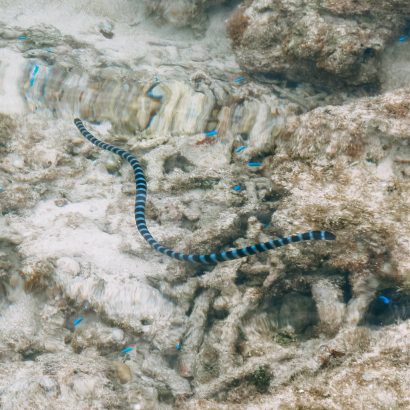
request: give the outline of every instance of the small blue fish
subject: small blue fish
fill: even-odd
[[[22,35],[18,37],[18,41],[19,40],[23,41],[27,39],[28,38],[24,35]]]
[[[133,350],[133,347],[128,346],[126,347],[121,350],[121,353],[125,354],[128,353]]]
[[[246,149],[248,147],[244,146],[241,146],[235,149],[236,154],[237,153],[240,153]]]
[[[177,342],[175,348],[176,346],[176,350],[180,351],[182,348],[182,343],[181,342]]]
[[[214,136],[217,135],[218,131],[216,130],[211,130],[213,131],[205,132],[205,136],[208,137]]]
[[[379,298],[378,299],[382,301],[384,304],[388,304],[391,303],[392,300],[389,298],[385,296],[381,295],[377,297]]]
[[[254,162],[250,161],[252,162],[248,162],[248,166],[253,167],[259,167],[263,165],[261,162]]]
[[[34,86],[35,80],[39,70],[39,66],[36,64],[35,64],[32,71],[30,78],[30,87]]]
[[[234,82],[237,84],[241,84],[241,81],[242,83],[245,79],[245,77],[241,76],[236,78],[235,77]]]
[[[239,185],[235,185],[232,189],[236,191],[240,191],[241,190],[241,186]]]
[[[73,323],[74,327],[78,326],[84,319],[83,317],[80,317],[78,318],[74,320],[73,319]]]
[[[402,35],[399,39],[400,42],[402,42],[406,41],[409,37],[409,35]]]

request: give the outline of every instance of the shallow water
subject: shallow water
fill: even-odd
[[[395,346],[405,352],[410,312],[405,278],[406,262],[397,257],[408,245],[405,217],[409,150],[402,123],[385,123],[366,106],[368,91],[332,89],[243,71],[236,61],[224,24],[239,2],[213,2],[191,27],[180,27],[178,15],[185,2],[168,2],[169,20],[159,13],[147,14],[141,1],[108,2],[52,1],[0,1],[0,206],[0,253],[0,407],[7,409],[24,408],[133,408],[251,408],[269,408],[264,400],[275,397],[275,407],[295,404],[287,388],[300,395],[301,375],[310,374],[311,392],[329,370],[350,368],[347,356],[368,360],[366,370],[376,353]],[[146,217],[152,236],[169,247],[185,253],[227,252],[276,237],[312,230],[337,230],[339,242],[320,241],[288,245],[273,252],[216,265],[204,266],[171,260],[148,246],[136,229],[134,218],[134,175],[130,166],[112,153],[98,149],[83,138],[72,122],[78,116],[97,137],[131,152],[139,158],[148,182]],[[407,87],[409,75],[406,64],[410,42],[393,43],[382,60],[382,93]],[[381,221],[367,220],[368,215],[380,215],[379,202],[394,203],[397,207]],[[387,108],[395,119],[405,119],[399,94]],[[359,114],[358,127],[368,133],[362,144],[352,125]],[[381,238],[390,238],[396,248],[384,250]],[[356,244],[348,234],[358,225]],[[385,199],[386,192],[396,192],[396,198]],[[405,403],[397,393],[392,403]],[[321,137],[330,129],[331,139]]]

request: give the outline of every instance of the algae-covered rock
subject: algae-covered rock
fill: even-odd
[[[247,71],[257,74],[261,73],[278,78],[284,77],[293,81],[306,81],[319,84],[330,84],[334,86],[353,85],[378,85],[380,81],[379,67],[382,54],[391,41],[398,41],[400,34],[406,31],[406,23],[409,17],[408,4],[406,0],[377,2],[366,0],[352,1],[278,0],[257,0],[245,3],[228,19],[227,27],[238,62]]]

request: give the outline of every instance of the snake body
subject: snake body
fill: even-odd
[[[336,240],[335,235],[327,231],[311,231],[270,240],[266,242],[259,243],[242,248],[233,249],[228,251],[203,255],[199,254],[186,254],[175,251],[158,243],[152,236],[147,227],[145,217],[145,209],[147,194],[147,184],[143,169],[135,156],[125,150],[99,140],[88,131],[81,120],[77,118],[74,122],[79,131],[86,139],[99,148],[112,152],[125,160],[132,166],[134,173],[136,187],[134,215],[137,228],[140,233],[152,248],[161,253],[172,258],[182,261],[196,262],[203,264],[212,264],[236,259],[263,252],[295,242],[313,240]]]

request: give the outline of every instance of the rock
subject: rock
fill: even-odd
[[[379,85],[380,80],[378,67],[384,50],[400,31],[405,29],[409,13],[406,0],[398,1],[384,1],[376,4],[367,0],[351,1],[329,1],[301,0],[294,1],[284,0],[256,0],[240,6],[232,15],[227,23],[227,27],[238,62],[247,72],[279,78],[283,77],[296,82],[307,81],[318,84],[329,84],[333,86]]]
[[[114,365],[116,370],[116,374],[121,384],[125,384],[131,381],[132,377],[132,374],[130,368],[124,363],[118,361],[114,361],[113,364]]]

